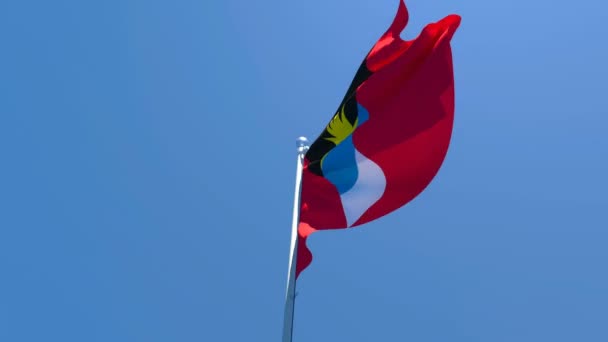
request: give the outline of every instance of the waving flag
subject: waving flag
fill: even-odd
[[[459,15],[450,15],[435,23],[428,24],[417,38],[409,41],[400,39],[400,34],[407,24],[408,14],[405,3],[401,0],[394,22],[373,47],[363,61],[335,114],[320,136],[314,141],[305,155],[302,182],[300,220],[298,231],[297,275],[311,263],[312,255],[306,244],[306,238],[317,230],[350,228],[375,220],[403,206],[420,194],[434,178],[444,160],[451,138],[454,114],[454,88],[452,59],[450,42],[460,23]]]

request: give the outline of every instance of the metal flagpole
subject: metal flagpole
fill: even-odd
[[[282,342],[292,342],[295,301],[296,276],[297,244],[297,239],[300,209],[302,176],[304,156],[308,148],[308,141],[304,136],[297,139],[298,155],[295,188],[293,212],[292,229],[291,235],[290,254],[287,282],[284,317],[283,336]]]

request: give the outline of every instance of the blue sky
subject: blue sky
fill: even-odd
[[[274,341],[281,333],[296,154],[295,139],[302,134],[314,139],[331,117],[366,52],[391,23],[398,0],[231,1],[13,1],[0,3],[0,156],[0,341]],[[308,240],[316,259],[299,280],[294,341],[518,341],[607,341],[608,302],[606,193],[608,189],[606,81],[608,76],[605,16],[608,6],[600,0],[582,0],[576,3],[541,1],[407,1],[411,21],[403,37],[414,38],[425,24],[455,12],[464,18],[453,40],[456,93],[456,118],[451,148],[439,175],[421,196],[397,212],[355,230],[318,233]]]

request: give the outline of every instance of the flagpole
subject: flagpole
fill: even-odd
[[[304,158],[305,154],[308,149],[308,140],[304,137],[297,138],[297,148],[298,154],[294,198],[292,225],[290,248],[290,255],[288,268],[287,285],[285,301],[283,336],[282,342],[292,342],[294,313],[295,305],[296,272],[297,250],[297,240],[300,209],[302,177]]]

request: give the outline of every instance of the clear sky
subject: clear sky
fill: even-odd
[[[295,140],[300,134],[315,139],[331,117],[366,52],[391,23],[398,0],[224,1],[197,0],[59,1],[4,0],[0,8],[0,342],[279,341],[281,334],[296,156]],[[606,218],[608,159],[606,1],[594,0],[567,2],[540,0],[488,1],[408,0],[411,21],[403,37],[414,38],[425,24],[456,12],[463,21],[453,40],[456,93],[456,118],[451,148],[439,175],[423,194],[403,209],[357,229],[317,233],[308,240],[316,260],[299,278],[294,341],[537,342],[608,341],[608,222]]]

